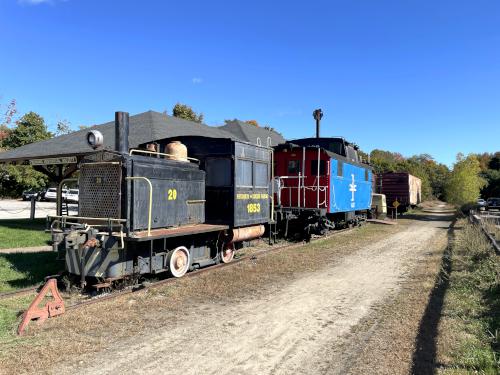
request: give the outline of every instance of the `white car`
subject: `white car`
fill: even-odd
[[[67,192],[66,196],[66,200],[69,202],[76,203],[79,201],[79,189],[71,189]]]
[[[45,194],[44,199],[47,201],[56,201],[57,199],[57,188],[49,188]],[[68,191],[67,189],[62,189],[62,198],[65,199],[67,195]]]
[[[483,199],[478,199],[477,201],[477,205],[481,207],[484,207],[486,205],[486,201]]]

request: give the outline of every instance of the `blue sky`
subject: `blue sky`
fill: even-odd
[[[224,119],[254,119],[274,127],[290,139],[314,135],[313,109],[323,108],[322,135],[340,135],[359,144],[366,152],[378,147],[408,155],[428,152],[441,162],[452,164],[457,152],[500,151],[500,1],[430,0],[259,1],[182,1],[22,0],[0,0],[0,104],[4,107],[11,98],[16,98],[20,112],[33,110],[41,114],[52,129],[60,119],[68,119],[73,126],[97,124],[112,120],[116,110],[124,110],[134,114],[149,110],[170,110],[178,100],[204,113],[208,125],[222,124]]]

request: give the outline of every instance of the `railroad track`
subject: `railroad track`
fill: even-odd
[[[479,211],[475,211],[471,210],[469,214],[469,222],[479,225],[481,229],[493,247],[496,254],[500,256],[500,245],[496,238],[489,232],[487,227],[484,222],[490,220],[491,220],[495,226],[500,220],[500,213],[495,213],[493,214],[489,213],[487,214],[483,212]]]
[[[194,271],[188,273],[181,278],[194,278],[206,273],[219,270],[220,269],[234,266],[240,263],[255,259],[259,256],[263,256],[286,249],[299,248],[306,245],[308,243],[299,242],[301,243],[289,243],[274,245],[271,247],[260,250],[252,254],[246,255],[233,260],[229,263],[221,263]],[[143,292],[177,282],[178,278],[171,277],[171,278],[166,279],[155,282],[144,284],[117,292],[113,292],[109,294],[95,297],[67,306],[65,311],[72,310],[109,300],[125,295]],[[312,238],[310,242],[314,242],[328,239],[342,233],[352,230],[356,228],[346,228],[348,229],[337,230],[325,236],[319,236],[315,238]]]
[[[29,287],[27,288],[21,289],[9,292],[1,293],[0,294],[0,300],[25,295],[31,293],[33,293],[37,291],[38,287]]]
[[[171,277],[160,281],[144,283],[134,287],[130,287],[121,291],[117,291],[107,294],[94,297],[66,306],[66,310],[73,310],[78,308],[113,299],[128,294],[144,292],[148,290],[157,288],[174,283],[179,279]],[[190,278],[197,277],[203,274],[223,268],[234,266],[240,263],[255,259],[259,256],[268,255],[272,253],[286,249],[295,248],[299,248],[307,244],[300,241],[300,243],[288,243],[278,244],[259,250],[254,253],[242,256],[228,263],[222,263],[197,270],[188,273],[182,278]],[[10,298],[16,297],[36,292],[39,287],[31,287],[23,289],[0,294],[0,300]],[[356,228],[347,228],[334,231],[325,236],[320,236],[312,238],[310,242],[315,242],[321,240],[325,240],[345,232],[352,230]]]

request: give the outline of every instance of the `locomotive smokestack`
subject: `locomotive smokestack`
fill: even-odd
[[[129,112],[115,112],[115,151],[122,153],[128,153],[129,149],[129,143],[128,139],[129,131]]]
[[[317,109],[313,111],[313,117],[316,121],[316,138],[320,138],[320,123],[323,116],[323,113],[321,109]]]

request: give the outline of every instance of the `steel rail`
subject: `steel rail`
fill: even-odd
[[[469,221],[474,224],[479,225],[479,226],[491,244],[495,251],[496,255],[500,255],[500,246],[495,237],[490,233],[488,231],[483,221],[483,217],[486,216],[490,217],[490,215],[486,215],[482,214],[481,211],[470,210],[469,215]],[[496,215],[491,215],[492,216],[496,218]]]
[[[38,287],[30,287],[26,288],[13,291],[8,292],[0,293],[0,300],[6,299],[31,293],[37,291]]]
[[[290,244],[279,245],[263,249],[251,254],[235,259],[229,263],[221,263],[196,270],[186,274],[186,275],[181,278],[175,278],[173,277],[151,283],[144,284],[117,292],[113,292],[106,295],[94,297],[90,299],[82,301],[66,307],[66,311],[73,310],[100,302],[106,301],[126,295],[143,292],[177,282],[178,280],[188,278],[193,278],[206,273],[228,267],[234,266],[240,263],[251,260],[256,259],[256,256],[265,256],[285,249],[300,248],[307,245],[307,243],[294,243]],[[309,243],[321,240],[325,240],[345,232],[350,231],[357,228],[346,228],[327,235],[312,239]]]
[[[116,291],[109,294],[95,297],[67,306],[66,310],[73,310],[100,302],[110,300],[121,296],[140,292],[144,292],[148,290],[157,288],[174,283],[181,279],[186,278],[196,277],[203,274],[223,268],[233,266],[246,261],[256,259],[257,256],[264,256],[287,249],[300,248],[309,244],[301,242],[302,243],[291,243],[279,244],[269,248],[264,248],[252,254],[245,255],[234,260],[229,263],[221,263],[196,270],[191,272],[180,278],[173,277],[151,283],[141,284],[135,287],[131,287],[122,291]],[[38,289],[38,287],[30,287],[18,290],[2,293],[0,293],[0,300],[16,297],[36,292]],[[325,236],[314,238],[308,243],[322,240],[326,240],[342,233],[350,231],[356,228],[348,228],[335,231]]]

